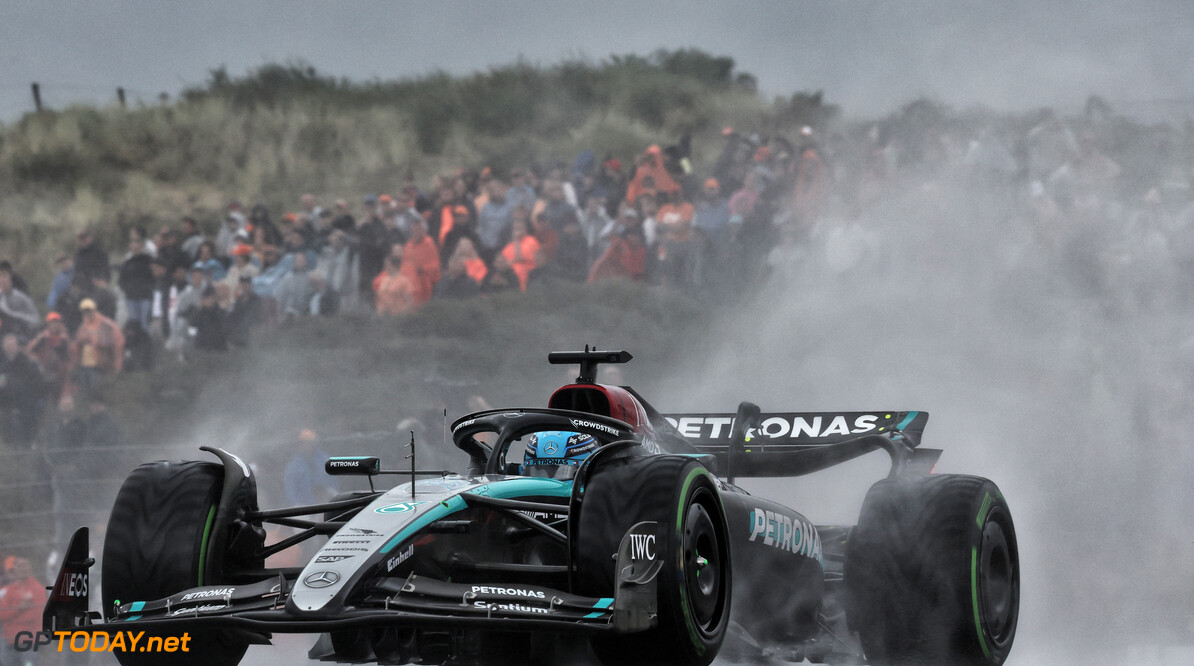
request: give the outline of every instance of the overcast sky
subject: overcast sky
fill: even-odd
[[[527,1],[316,2],[304,0],[170,2],[122,0],[3,0],[0,4],[0,121],[9,122],[32,107],[30,83],[40,82],[46,104],[57,108],[76,101],[111,101],[118,85],[144,101],[206,81],[209,70],[224,65],[236,76],[269,62],[308,61],[322,73],[358,79],[412,77],[440,68],[456,75],[523,58],[546,66],[578,55],[598,61],[611,55],[691,47],[734,58],[740,70],[754,74],[768,95],[820,90],[852,115],[880,115],[922,95],[962,108],[980,104],[1000,110],[1024,110],[1046,105],[1077,109],[1092,92],[1119,103],[1118,111],[1194,113],[1194,39],[1194,11],[1189,2],[973,1],[793,1],[728,2]]]

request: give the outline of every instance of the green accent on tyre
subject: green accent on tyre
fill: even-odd
[[[978,560],[977,547],[972,547],[971,578],[972,604],[976,630],[980,646],[985,657],[989,659],[991,655],[986,643],[982,626],[979,607],[978,588],[978,578],[977,574]]]
[[[978,527],[982,528],[985,522],[987,516],[992,506],[994,499],[989,492],[986,494],[977,517],[976,519],[976,523]]]
[[[204,586],[204,573],[206,565],[206,561],[207,549],[212,526],[216,512],[216,506],[212,505],[209,511],[203,533],[200,548],[198,567],[197,586]]]
[[[692,617],[692,612],[689,604],[687,584],[681,584],[680,589],[680,598],[682,610],[684,614],[685,625],[688,630],[698,654],[704,654],[705,646],[700,636]],[[702,468],[693,468],[685,479],[682,485],[680,496],[680,503],[677,508],[677,522],[676,526],[679,543],[683,545],[683,523],[685,516],[684,510],[688,491],[694,480],[699,476],[707,476],[706,471]],[[684,562],[683,553],[683,546],[680,551],[680,565],[682,571]]]
[[[702,468],[693,468],[683,483],[680,496],[682,503],[692,482],[696,477],[705,475],[705,470]],[[677,523],[676,525],[677,533],[682,535],[682,531],[684,516],[682,504],[678,509],[677,514]]]

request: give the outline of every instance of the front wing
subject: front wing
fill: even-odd
[[[89,609],[89,569],[95,561],[87,556],[87,528],[79,528],[73,537],[43,617],[43,628],[48,631],[146,631],[152,634],[165,634],[197,629],[235,628],[260,633],[317,633],[374,626],[475,628],[496,631],[541,631],[586,633],[643,631],[656,625],[656,584],[663,562],[638,560],[631,557],[631,535],[655,528],[655,523],[641,523],[628,530],[619,547],[616,582],[612,597],[585,597],[550,588],[525,585],[454,583],[412,574],[403,579],[386,578],[376,582],[359,605],[346,607],[328,615],[295,614],[285,607],[295,581],[283,575],[248,585],[217,585],[187,589],[163,599],[119,603],[107,617]]]

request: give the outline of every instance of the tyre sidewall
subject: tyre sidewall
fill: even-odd
[[[119,491],[111,513],[105,537],[101,570],[103,611],[107,615],[118,600],[122,603],[160,599],[192,587],[217,584],[222,581],[205,580],[201,572],[209,569],[207,559],[220,556],[207,550],[223,484],[223,468],[219,464],[196,461],[161,461],[142,465],[132,472]],[[229,632],[215,631],[194,632],[181,627],[175,632],[162,632],[162,636],[189,634],[189,652],[161,653],[114,653],[123,666],[153,666],[201,664],[214,666],[239,663],[249,643]]]
[[[213,518],[222,487],[223,469],[217,464],[193,461],[148,463],[133,470],[119,492],[109,519],[104,545],[102,575],[104,612],[110,612],[113,602],[159,599],[187,588],[207,583],[200,575],[201,559],[206,557],[203,540]]]
[[[660,624],[669,626],[667,633],[674,636],[686,636],[687,640],[683,641],[686,663],[706,663],[712,659],[720,648],[728,622],[732,569],[730,565],[725,514],[715,486],[708,472],[695,464],[678,477],[674,505],[668,515],[669,522],[663,527],[668,535],[665,565],[660,573],[659,584]],[[696,574],[686,570],[684,525],[689,508],[694,502],[703,503],[720,528],[718,561],[723,564],[718,617],[709,627],[700,627],[695,620],[686,576]]]
[[[664,565],[657,580],[658,626],[646,632],[595,639],[592,644],[599,659],[606,663],[707,664],[714,659],[722,643],[728,623],[732,585],[726,519],[715,482],[709,472],[691,459],[679,456],[647,456],[613,460],[588,478],[575,536],[578,571],[574,584],[578,593],[606,597],[614,592],[616,563],[613,558],[626,531],[638,522],[651,521],[659,523]],[[683,529],[687,508],[694,500],[703,503],[717,530],[721,565],[720,614],[708,628],[698,627],[690,612],[692,607],[685,576]]]
[[[846,580],[850,598],[850,624],[858,631],[868,658],[877,663],[901,663],[1000,664],[1006,659],[1014,636],[1019,597],[1018,552],[1010,511],[996,484],[984,478],[960,475],[935,475],[886,479],[871,487],[847,547]],[[1006,542],[1006,560],[1010,573],[1010,619],[1000,637],[995,635],[987,609],[983,573],[983,533],[991,523],[998,524]]]

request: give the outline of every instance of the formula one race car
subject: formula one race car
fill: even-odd
[[[628,352],[585,351],[550,353],[551,363],[580,364],[580,377],[552,394],[546,409],[499,409],[466,415],[451,426],[452,441],[469,459],[463,474],[406,470],[412,480],[385,491],[356,491],[324,504],[268,510],[258,508],[255,476],[239,457],[207,446],[220,462],[152,462],[134,469],[119,493],[108,524],[102,560],[102,609],[89,609],[87,530],[76,531],[45,610],[45,630],[166,639],[187,635],[189,651],[115,650],[121,664],[237,664],[250,644],[267,644],[274,632],[319,633],[310,658],[355,663],[519,663],[597,660],[601,663],[708,664],[722,651],[735,659],[870,663],[1001,664],[1009,654],[1017,624],[1019,593],[1017,541],[1008,505],[994,482],[973,476],[930,474],[941,451],[916,448],[928,416],[925,412],[762,413],[748,402],[734,414],[660,414],[631,388],[596,383],[598,364],[627,362]],[[819,526],[796,511],[735,487],[735,477],[788,477],[817,471],[878,449],[891,455],[891,474],[870,487],[856,526]],[[329,538],[301,567],[266,568],[266,557],[322,535]],[[333,457],[325,463],[328,474],[383,475],[378,457]],[[297,533],[267,546],[264,523],[293,527]]]

